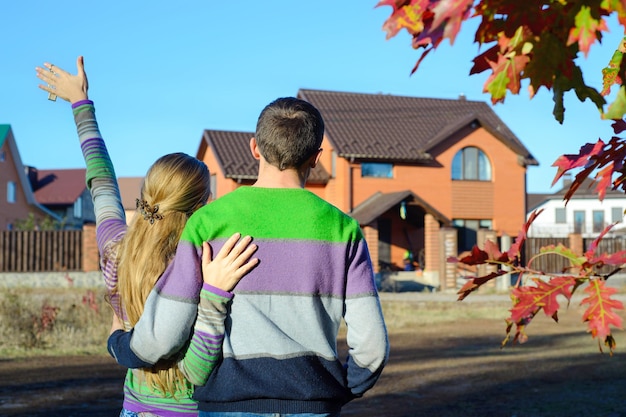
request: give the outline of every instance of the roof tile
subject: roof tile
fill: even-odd
[[[324,118],[326,134],[340,156],[357,158],[417,162],[430,159],[429,152],[440,142],[448,137],[446,130],[450,133],[476,121],[502,140],[509,147],[524,158],[527,164],[538,165],[536,160],[513,133],[486,103],[478,101],[424,98],[391,95],[387,94],[369,94],[301,89],[298,94],[299,98],[306,100],[319,109]]]

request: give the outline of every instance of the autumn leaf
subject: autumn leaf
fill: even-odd
[[[625,36],[619,46],[614,53],[607,67],[602,70],[603,78],[603,88],[601,92],[602,95],[608,95],[610,92],[612,86],[616,84],[621,85],[622,81],[619,75],[619,71],[622,63],[624,52],[626,52],[626,38]]]
[[[512,342],[525,343],[528,338],[526,331],[527,326],[541,309],[549,316],[558,322],[558,314],[559,304],[557,300],[557,295],[563,295],[568,301],[571,297],[572,293],[572,288],[577,282],[576,277],[566,276],[553,277],[548,283],[538,278],[533,280],[538,286],[526,286],[514,289],[512,292],[512,298],[514,301],[514,306],[511,310],[511,316],[507,319],[506,336],[500,345],[503,347],[507,344],[511,337],[511,332],[514,325],[516,329]]]
[[[615,134],[618,134],[626,130],[626,121],[623,119],[618,119],[620,120],[615,120],[611,126],[612,126]]]
[[[436,3],[432,10],[434,14],[434,18],[431,27],[436,28],[440,26],[445,22],[444,37],[450,39],[450,44],[453,44],[456,37],[460,29],[462,22],[468,18],[473,4],[473,0],[442,0],[434,3]]]
[[[616,224],[611,224],[603,229],[599,235],[595,238],[585,253],[585,256],[589,258],[593,256],[601,241],[606,235],[615,225]]]
[[[575,20],[575,26],[570,31],[567,43],[568,46],[577,42],[580,50],[587,58],[590,47],[598,38],[597,32],[608,31],[605,20],[601,18],[599,20],[592,17],[590,7],[586,6],[582,6],[576,15]]]
[[[467,297],[467,296],[481,287],[481,286],[495,278],[508,273],[507,271],[501,270],[497,270],[499,271],[492,272],[487,275],[480,277],[469,277],[464,285],[458,290],[457,294],[459,294],[457,301],[461,301]]]
[[[493,71],[492,75],[487,80],[484,86],[483,92],[491,94],[492,105],[499,102],[503,102],[506,95],[506,87],[509,83],[510,79],[505,68],[508,63],[508,60],[500,55],[497,63],[490,62],[490,65]]]
[[[604,237],[617,223],[613,223],[606,227],[600,234],[591,244],[585,254],[587,260],[586,262],[589,267],[594,266],[601,267],[605,265],[620,266],[626,264],[626,250],[619,251],[611,254],[602,253],[600,254],[595,254],[601,241]]]
[[[602,118],[606,120],[615,120],[622,119],[626,111],[626,90],[624,86],[621,86],[618,91],[617,95],[614,101],[609,106],[606,112],[602,114]]]
[[[422,20],[423,13],[428,9],[429,0],[412,1],[398,7],[396,0],[381,0],[376,7],[385,6],[390,6],[394,9],[391,15],[383,24],[383,29],[387,34],[387,40],[395,36],[400,30],[405,29],[412,35],[422,32],[424,28]]]
[[[477,265],[485,263],[489,259],[489,255],[484,251],[477,247],[479,246],[474,245],[469,255],[467,255],[459,259],[455,257],[449,257],[446,262],[455,263],[462,263],[468,265]]]
[[[587,258],[579,256],[572,250],[566,247],[561,243],[555,245],[551,245],[540,248],[539,253],[540,256],[551,255],[557,255],[567,259],[572,267],[579,267],[583,265]],[[528,261],[528,266],[531,266],[532,262],[538,256],[536,255]]]
[[[552,317],[558,322],[556,314],[559,308],[559,304],[556,298],[560,295],[564,296],[568,301],[571,297],[571,289],[576,283],[576,278],[571,276],[558,276],[552,278],[547,282],[539,278],[533,278],[534,286],[528,285],[512,289],[512,295],[516,301],[511,311],[511,315],[509,321],[516,323],[528,320],[529,317],[533,317],[542,308],[545,314]]]
[[[543,209],[533,211],[526,222],[523,227],[518,234],[518,236],[514,240],[514,242],[507,252],[509,259],[519,259],[521,247],[526,239],[528,231],[531,225],[534,221],[543,211]]]
[[[581,301],[581,305],[588,305],[587,309],[583,314],[583,321],[588,323],[588,330],[591,334],[593,338],[598,338],[598,340],[606,343],[612,352],[614,346],[614,341],[612,338],[610,326],[620,329],[622,329],[622,319],[614,310],[624,310],[623,302],[610,298],[613,294],[617,293],[617,289],[611,287],[607,287],[603,279],[596,278],[589,281],[589,285],[583,290],[589,296]]]

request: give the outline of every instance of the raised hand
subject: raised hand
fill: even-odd
[[[253,269],[260,261],[256,258],[249,259],[257,249],[256,245],[251,243],[252,239],[249,235],[239,239],[241,235],[237,233],[229,238],[213,260],[211,260],[212,254],[212,250],[210,246],[207,242],[203,242],[202,263],[202,272],[204,282],[225,291],[231,291],[245,275]]]
[[[77,75],[73,75],[60,68],[49,63],[43,63],[44,68],[36,67],[37,77],[47,84],[39,84],[39,88],[63,99],[72,103],[88,98],[88,82],[84,67],[84,60],[82,56],[77,57]]]

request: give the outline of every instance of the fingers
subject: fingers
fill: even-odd
[[[239,240],[240,236],[241,236],[240,233],[235,233],[227,240],[222,248],[218,253],[216,257],[216,259],[220,259],[224,258],[231,253],[231,252]]]
[[[207,265],[211,262],[212,254],[212,250],[209,244],[205,241],[202,246],[202,263],[203,265]]]
[[[70,75],[68,72],[59,67],[49,63],[44,63],[44,67],[46,67],[51,74],[56,75]]]
[[[37,75],[38,78],[47,83],[53,82],[56,77],[49,71],[45,69],[39,68],[41,67],[36,67]]]
[[[253,254],[255,253],[258,248],[256,244],[251,244],[246,247],[245,251],[241,252],[232,262],[232,263],[237,269],[241,269],[244,265],[251,263],[255,265],[258,263],[258,259],[250,259]]]

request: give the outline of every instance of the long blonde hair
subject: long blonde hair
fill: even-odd
[[[145,302],[151,290],[174,256],[177,244],[188,217],[197,209],[206,203],[210,195],[210,176],[207,166],[197,159],[183,153],[172,153],[159,158],[150,168],[145,177],[137,204],[138,208],[118,249],[118,282],[116,290],[119,294],[130,325],[134,326],[143,312]],[[168,367],[161,366],[140,370],[146,379],[148,386],[165,396],[174,395],[177,390],[185,390],[189,385],[176,365],[172,364]]]

